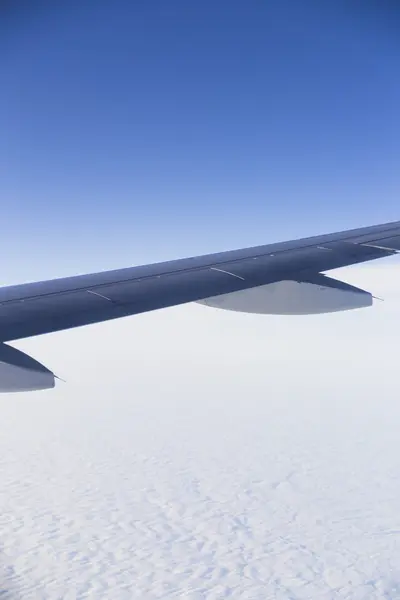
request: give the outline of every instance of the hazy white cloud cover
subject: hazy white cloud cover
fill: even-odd
[[[400,599],[400,410],[399,393],[400,265],[390,262],[340,272],[340,277],[386,299],[369,309],[333,315],[306,317],[266,317],[224,312],[197,305],[189,305],[104,324],[15,343],[68,381],[50,392],[0,396],[1,425],[0,452],[0,508],[1,590],[11,599],[162,599],[215,600],[226,597],[256,600]]]

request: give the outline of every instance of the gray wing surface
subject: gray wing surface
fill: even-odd
[[[400,221],[390,223],[319,236],[249,248],[143,266],[0,288],[0,341],[5,342],[100,322],[244,290],[288,279],[305,278],[324,271],[390,256],[400,251]]]

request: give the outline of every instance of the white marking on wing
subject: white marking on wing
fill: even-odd
[[[211,267],[210,270],[212,270],[227,274],[233,277],[235,277],[244,281],[246,279],[234,273],[221,269],[215,267]]]

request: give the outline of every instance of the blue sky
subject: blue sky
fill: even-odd
[[[0,97],[0,191],[2,214],[3,279],[47,277],[134,264],[267,242],[399,218],[400,168],[400,80],[398,76],[400,48],[394,24],[398,13],[344,8],[338,3],[286,0],[244,2],[221,0],[217,2],[99,0],[92,2],[25,3],[3,10],[0,38],[2,85]]]

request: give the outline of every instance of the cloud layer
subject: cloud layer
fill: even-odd
[[[392,262],[332,274],[386,299],[370,309],[331,315],[307,317],[264,317],[223,312],[194,304],[91,327],[15,343],[68,381],[50,392],[1,396],[2,429],[0,459],[3,486],[0,492],[2,578],[10,598],[159,598],[218,599],[224,597],[263,599],[400,598],[398,501],[400,496],[398,438],[398,349],[400,305],[400,267]]]

